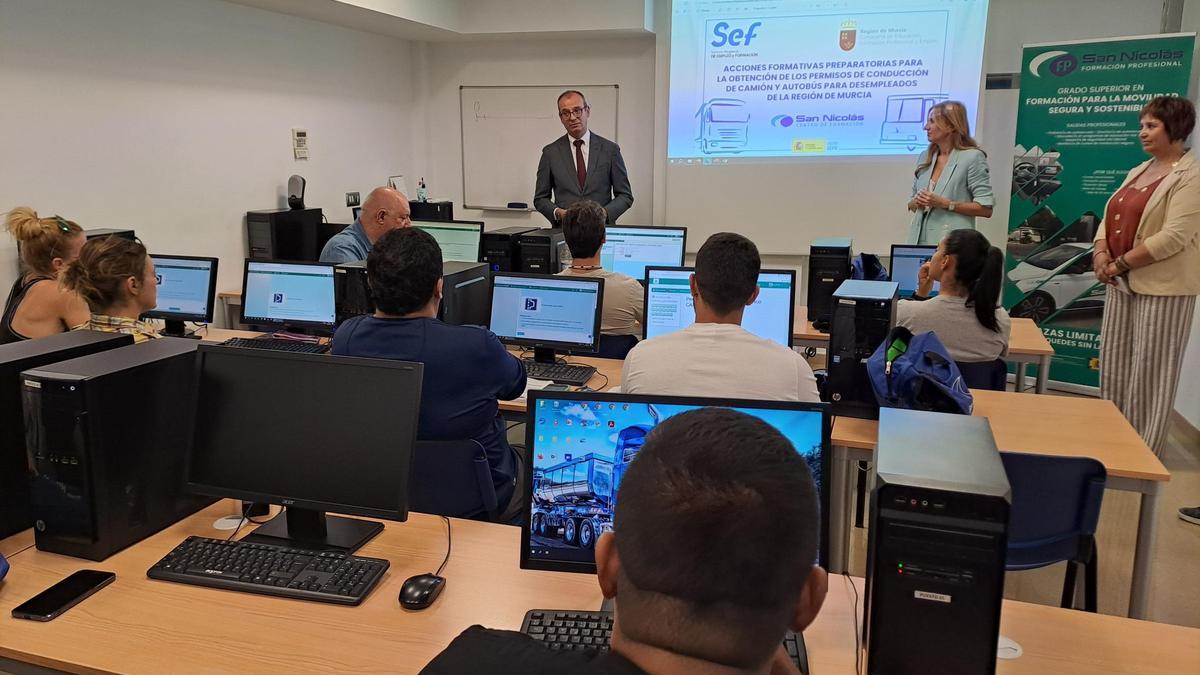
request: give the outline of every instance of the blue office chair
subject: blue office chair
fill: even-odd
[[[1006,452],[1001,454],[1012,492],[1006,569],[1015,571],[1039,568],[1066,560],[1067,566],[1061,604],[1065,608],[1073,607],[1076,588],[1077,567],[1084,566],[1084,610],[1096,613],[1096,593],[1098,558],[1095,536],[1106,480],[1106,470],[1100,462],[1091,458],[1049,456]]]
[[[411,510],[431,514],[480,520],[493,520],[500,515],[498,501],[490,468],[484,448],[477,440],[438,441],[420,440],[415,445],[410,483],[409,506]]]
[[[624,360],[628,353],[639,341],[637,337],[633,335],[600,335],[598,351],[593,356],[603,358]]]
[[[1001,359],[985,362],[967,362],[955,361],[968,388],[1001,391],[1007,390],[1007,363]]]

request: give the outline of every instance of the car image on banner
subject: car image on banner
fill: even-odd
[[[1029,318],[1040,324],[1058,312],[1067,309],[1073,310],[1104,307],[1104,286],[1098,283],[1091,263],[1092,244],[1073,242],[1060,244],[1027,257],[1008,272],[1008,279],[1024,294],[1024,298],[1012,307],[1011,316],[1019,318]]]

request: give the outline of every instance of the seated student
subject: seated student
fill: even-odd
[[[934,331],[953,359],[962,362],[991,362],[1007,352],[1011,323],[1008,313],[999,305],[1003,270],[1003,252],[991,245],[983,234],[974,229],[958,229],[950,232],[940,243],[932,259],[921,267],[917,290],[913,300],[899,300],[896,315],[896,323],[916,333]],[[926,300],[935,280],[941,283],[939,295]]]
[[[600,250],[606,240],[605,229],[606,213],[599,203],[589,200],[573,203],[566,211],[561,220],[565,239],[573,259],[571,266],[558,274],[565,276],[599,277],[604,279],[604,292],[601,325],[601,333],[605,335],[640,335],[644,303],[644,289],[638,281],[624,274],[603,269],[600,263]]]
[[[377,309],[374,314],[355,317],[344,322],[335,332],[331,352],[336,355],[382,358],[422,362],[424,367],[418,437],[423,440],[455,440],[471,438],[479,441],[485,449],[501,507],[508,505],[513,498],[520,459],[507,442],[505,425],[499,414],[497,400],[513,400],[523,394],[527,379],[523,362],[508,352],[495,335],[482,327],[449,325],[436,318],[442,295],[442,253],[435,239],[426,232],[412,227],[388,232],[378,240],[367,258],[368,279]]]
[[[740,326],[745,307],[754,303],[759,293],[757,281],[761,265],[757,247],[748,239],[735,233],[718,233],[711,236],[699,250],[690,284],[695,312],[695,323],[685,328],[641,342],[629,352],[624,362],[621,390],[627,393],[817,402],[819,395],[812,369],[800,354],[782,345],[754,335]]]
[[[67,266],[59,278],[64,287],[76,293],[86,301],[91,313],[87,321],[74,327],[73,330],[84,329],[133,335],[137,343],[161,337],[153,324],[138,320],[142,314],[154,308],[157,302],[157,279],[153,263],[141,242],[113,236],[90,240],[81,248],[78,258]]]
[[[0,317],[0,344],[4,344],[66,332],[74,326],[87,321],[89,313],[86,303],[77,295],[62,289],[56,281],[63,268],[77,256],[86,239],[82,229],[77,223],[58,217],[40,218],[32,208],[18,206],[6,215],[5,227],[20,244],[20,255],[25,271],[14,283]]]
[[[366,260],[374,243],[388,231],[411,226],[411,211],[407,197],[403,193],[388,187],[379,187],[371,191],[363,203],[359,218],[329,239],[324,246],[319,256],[319,261],[327,263],[342,263]]]
[[[706,408],[670,417],[650,433],[619,484],[613,531],[600,536],[595,549],[598,581],[605,598],[614,598],[615,612],[610,654],[551,651],[545,644],[517,633],[472,626],[457,637],[422,673],[619,673],[623,674],[728,673],[797,673],[780,643],[787,630],[802,631],[818,615],[827,591],[827,574],[817,564],[820,516],[815,485],[808,466],[786,438],[764,421],[730,409]]]

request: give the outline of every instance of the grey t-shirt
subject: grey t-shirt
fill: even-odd
[[[999,306],[995,310],[999,332],[993,331],[980,324],[973,307],[966,306],[966,298],[942,294],[926,301],[900,300],[897,307],[897,324],[903,326],[916,333],[934,331],[954,360],[964,362],[984,362],[994,360],[1007,353],[1011,324],[1009,314]]]

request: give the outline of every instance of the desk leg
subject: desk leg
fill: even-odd
[[[1130,595],[1129,616],[1136,619],[1148,619],[1148,597],[1150,590],[1152,554],[1156,538],[1156,523],[1159,486],[1157,482],[1147,481],[1148,485],[1142,493],[1138,529],[1133,565]]]
[[[829,536],[829,573],[839,574],[845,571],[848,544],[847,523],[847,513],[849,460],[847,450],[840,446],[833,446],[832,451],[831,472],[827,484],[829,492],[830,515]]]
[[[1035,392],[1039,394],[1045,394],[1047,389],[1051,362],[1051,355],[1040,355],[1038,362],[1038,368]]]

